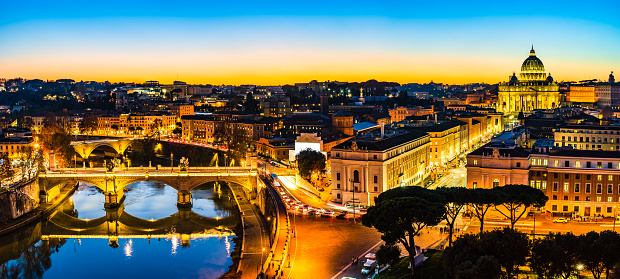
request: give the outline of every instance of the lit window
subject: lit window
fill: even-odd
[[[564,183],[564,192],[569,192],[569,183]]]
[[[602,175],[597,175],[597,179],[598,181],[602,181]]]
[[[601,197],[599,195],[597,198],[597,202],[600,202],[601,201]]]
[[[580,168],[580,161],[576,161],[575,163],[575,167]]]

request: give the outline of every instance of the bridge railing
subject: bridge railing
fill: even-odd
[[[188,171],[213,170],[228,171],[251,170],[251,167],[241,166],[243,167],[188,167]],[[52,171],[48,171],[48,173],[61,172],[70,172],[99,171],[106,171],[106,167],[102,167],[84,168],[79,167],[75,168],[57,168]],[[144,171],[148,169],[150,171],[169,171],[172,169],[169,167],[123,167],[119,167],[115,168],[115,172],[122,171],[133,171],[140,170]],[[178,172],[179,168],[174,166],[173,171]]]

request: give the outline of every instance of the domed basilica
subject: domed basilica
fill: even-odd
[[[536,109],[552,109],[558,106],[560,102],[559,87],[550,74],[546,74],[543,63],[536,55],[532,45],[529,57],[522,64],[519,78],[513,73],[508,82],[503,82],[499,84],[499,89],[497,105],[497,111],[506,114],[517,114],[520,112],[529,112]]]

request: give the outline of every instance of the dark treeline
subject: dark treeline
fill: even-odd
[[[477,278],[499,279],[504,278],[516,278],[520,272],[519,268],[526,265],[540,278],[546,279],[559,278],[568,279],[587,271],[596,279],[605,278],[620,278],[620,255],[618,251],[620,247],[620,234],[613,231],[593,232],[583,235],[552,233],[544,237],[531,240],[528,234],[506,228],[475,234],[467,234],[460,237],[454,242],[453,246],[446,249],[444,255],[444,270],[448,278],[462,279]]]

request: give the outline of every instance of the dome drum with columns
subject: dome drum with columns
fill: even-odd
[[[550,74],[546,74],[544,65],[540,59],[536,57],[536,54],[532,46],[529,57],[525,59],[521,67],[521,72],[518,79],[515,73],[510,77],[508,82],[499,83],[499,90],[497,107],[497,111],[507,114],[517,114],[520,112],[529,112],[536,109],[552,109],[560,105],[559,87]]]

